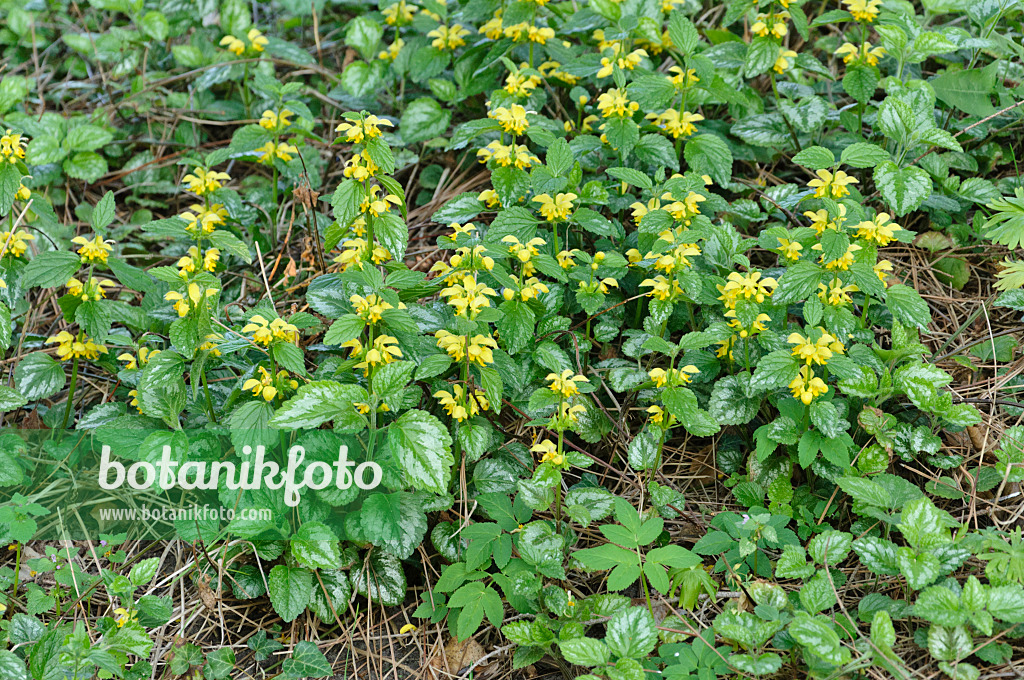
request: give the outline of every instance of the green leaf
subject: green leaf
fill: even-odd
[[[212,244],[219,249],[240,258],[248,264],[251,264],[253,260],[252,256],[247,245],[236,236],[230,232],[224,229],[218,229],[209,235]]]
[[[779,284],[772,296],[773,303],[778,305],[794,303],[803,300],[817,293],[822,274],[822,269],[809,261],[802,260],[789,267],[779,280]]]
[[[879,80],[879,73],[877,68],[864,64],[851,64],[846,70],[842,82],[844,90],[860,104],[866,104],[871,98],[877,88]]]
[[[689,139],[684,146],[684,156],[688,165],[696,172],[710,175],[716,183],[723,186],[729,183],[732,177],[733,156],[726,142],[722,138],[709,133],[696,135]]]
[[[360,560],[359,568],[352,573],[352,585],[356,592],[369,598],[373,603],[388,606],[397,606],[403,602],[407,588],[406,578],[399,559],[395,556],[378,550],[373,550],[368,561]]]
[[[38,254],[25,268],[22,279],[22,283],[26,288],[33,287],[51,288],[65,285],[74,276],[81,266],[81,258],[75,253],[64,251],[50,251]]]
[[[97,126],[85,124],[75,127],[69,130],[64,144],[72,151],[85,152],[90,152],[105,146],[113,139],[113,135],[106,130]]]
[[[960,70],[949,69],[943,74],[933,79],[929,82],[939,100],[972,116],[983,117],[993,114],[996,110],[992,104],[990,96],[994,89],[997,72],[994,63],[990,66],[982,69]]]
[[[24,398],[30,401],[37,401],[51,396],[63,388],[66,382],[66,378],[63,365],[45,353],[37,352],[26,355],[15,367],[15,380],[18,390]]]
[[[366,400],[365,390],[357,385],[343,384],[332,381],[314,381],[299,387],[297,393],[285,402],[276,412],[270,423],[273,427],[288,428],[313,428],[332,420],[350,425],[361,422],[352,404]]]
[[[658,640],[658,634],[653,617],[645,607],[631,607],[614,613],[606,625],[606,635],[605,642],[610,650],[619,657],[636,658],[642,659],[652,652]]]
[[[813,146],[804,149],[794,156],[792,160],[800,165],[814,170],[830,168],[835,165],[835,157],[832,151],[823,147],[817,146]]]
[[[396,455],[406,476],[416,488],[440,494],[447,493],[452,467],[455,461],[451,451],[452,440],[448,432],[436,417],[422,410],[412,409],[403,414],[388,427],[388,444],[392,453]]]
[[[106,173],[108,168],[107,161],[93,151],[80,151],[63,161],[62,167],[65,173],[70,177],[90,183],[94,182]]]
[[[341,567],[341,557],[338,540],[330,528],[320,522],[312,521],[306,521],[290,539],[290,549],[292,556],[296,558],[300,565],[313,569],[336,569]]]
[[[384,547],[389,552],[403,559],[409,558],[422,541],[427,532],[427,520],[421,504],[414,495],[406,492],[397,492],[389,494],[376,493],[371,495],[364,501],[359,513],[360,521],[364,534],[376,545]]]
[[[582,637],[559,641],[558,645],[563,657],[572,664],[592,667],[599,666],[604,667],[610,659],[610,651],[604,642],[591,638]]]
[[[325,678],[333,676],[333,670],[323,654],[313,641],[300,641],[295,647],[291,658],[285,660],[282,666],[282,675],[286,678],[297,680],[302,680],[306,678]]]
[[[840,163],[848,165],[855,168],[872,168],[883,162],[890,160],[890,156],[888,152],[874,144],[862,142],[857,142],[847,147],[841,152]]]
[[[376,49],[383,35],[383,29],[378,22],[367,16],[363,15],[355,18],[348,22],[345,33],[345,43],[357,50],[364,60],[371,62],[376,55]]]
[[[403,140],[407,143],[421,142],[442,135],[447,129],[452,112],[442,107],[434,98],[424,97],[413,101],[406,108],[402,115],[399,128]]]
[[[883,198],[897,216],[903,216],[917,209],[931,193],[932,189],[931,179],[925,171],[916,167],[899,168],[894,162],[887,160],[876,166],[873,175],[874,181]]]
[[[271,602],[275,610],[285,622],[291,622],[301,614],[309,603],[312,592],[313,574],[306,569],[277,564],[270,572],[268,579],[268,585]]]
[[[632,185],[640,188],[649,190],[653,188],[653,184],[650,177],[639,171],[631,168],[621,167],[611,167],[606,170],[607,174],[615,178]]]
[[[925,331],[931,322],[930,310],[927,304],[914,289],[903,284],[895,284],[886,290],[886,304],[893,316],[902,324],[916,327]]]
[[[170,28],[168,20],[162,12],[154,10],[144,14],[140,21],[139,25],[143,32],[149,37],[158,42],[162,42],[166,40],[169,34]]]

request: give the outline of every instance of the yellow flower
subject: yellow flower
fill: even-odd
[[[646,411],[649,415],[650,422],[654,424],[661,425],[665,422],[665,417],[666,413],[663,408],[657,405],[652,405],[647,408]],[[670,415],[670,423],[672,417]]]
[[[819,263],[824,264],[827,270],[840,270],[845,271],[853,264],[856,252],[863,248],[856,244],[850,244],[844,254],[837,259],[829,262],[825,262],[825,255],[822,253]],[[817,243],[812,246],[812,250],[822,252],[823,248],[822,244]]]
[[[202,289],[197,283],[192,283],[188,285],[186,294],[179,293],[175,291],[171,291],[165,294],[164,298],[165,300],[174,302],[174,307],[180,317],[184,317],[194,308],[198,308],[205,298],[211,298],[217,294],[219,290],[212,288]]]
[[[113,249],[112,245],[113,241],[108,242],[104,241],[100,235],[96,235],[91,240],[81,236],[72,239],[71,243],[81,246],[77,252],[80,255],[82,263],[93,263],[97,262],[105,264],[109,254]]]
[[[798,242],[782,238],[778,238],[780,254],[789,260],[794,261],[798,260],[800,256],[800,252],[804,247]]]
[[[674,73],[669,79],[676,88],[681,89],[689,87],[698,83],[700,79],[696,74],[695,69],[689,69],[684,71],[680,66],[674,66],[669,69],[669,73]]]
[[[370,139],[382,136],[380,126],[393,127],[393,123],[387,119],[383,119],[371,114],[366,116],[360,120],[347,120],[339,124],[335,129],[336,132],[343,133],[345,141],[358,144],[363,143],[365,139]]]
[[[272,141],[268,141],[263,146],[256,149],[255,151],[261,154],[257,161],[263,164],[268,164],[272,163],[275,157],[287,162],[292,160],[292,154],[298,154],[297,148],[293,145],[281,142],[276,145]]]
[[[560,373],[562,374],[550,373],[544,378],[552,383],[548,386],[552,391],[560,394],[564,399],[575,395],[579,393],[576,382],[589,382],[585,376],[581,375],[573,375],[572,369],[566,369]]]
[[[464,37],[470,34],[469,30],[463,28],[461,24],[455,24],[450,27],[442,25],[427,33],[427,37],[435,38],[431,43],[432,47],[441,50],[453,50],[466,44]]]
[[[478,195],[477,199],[485,204],[487,208],[501,207],[499,198],[496,192],[492,189],[486,189]]]
[[[873,268],[880,281],[885,282],[886,278],[893,270],[892,263],[887,260],[880,260]]]
[[[8,255],[19,258],[26,254],[28,247],[28,241],[35,241],[35,236],[23,230],[19,229],[13,233],[9,230],[0,232],[0,257],[4,257]]]
[[[360,211],[365,214],[368,213],[374,217],[378,217],[382,214],[390,211],[391,205],[401,205],[401,199],[394,194],[386,193],[380,198],[381,189],[380,185],[375,184],[370,188],[360,204]]]
[[[772,320],[767,314],[762,313],[758,314],[753,323],[749,328],[742,326],[735,309],[730,309],[725,312],[724,316],[729,319],[728,326],[739,331],[739,337],[744,338],[762,332],[767,328],[765,324]]]
[[[265,110],[262,114],[259,125],[265,129],[272,132],[282,130],[290,126],[291,122],[287,119],[294,114],[289,109],[283,109],[279,114],[271,110]]]
[[[379,364],[387,364],[403,356],[401,349],[397,346],[398,340],[392,336],[384,335],[380,335],[374,339],[373,345],[367,349],[361,362],[356,364],[354,368],[364,370],[364,376],[368,376],[370,369]]]
[[[400,628],[399,634],[403,635],[409,633],[414,632],[418,629],[414,624],[408,623]]]
[[[517,144],[504,145],[495,140],[482,149],[478,150],[477,155],[483,163],[493,160],[500,166],[505,167],[512,165],[519,169],[528,169],[535,163],[540,163],[540,159],[531,154],[526,146]]]
[[[847,185],[851,184],[860,183],[857,179],[840,170],[833,174],[827,170],[821,169],[816,172],[818,178],[810,180],[807,187],[815,189],[814,197],[819,198],[825,197],[827,193],[831,192],[831,196],[836,199],[841,198],[850,194]]]
[[[396,38],[394,42],[389,45],[386,49],[379,52],[378,57],[381,61],[388,62],[392,62],[398,57],[401,50],[405,45],[405,41],[400,38]]]
[[[488,116],[498,121],[504,131],[513,134],[517,136],[522,135],[529,126],[526,116],[526,110],[521,104],[513,104],[509,107],[500,107],[489,113]]]
[[[489,403],[483,393],[475,391],[468,392],[461,384],[454,384],[451,392],[442,389],[432,395],[438,400],[449,416],[460,422],[489,409]]]
[[[506,79],[504,89],[507,92],[518,97],[526,97],[540,84],[541,80],[535,76],[527,76],[516,73],[510,73]]]
[[[658,275],[653,278],[642,281],[639,287],[652,287],[651,295],[660,301],[666,301],[672,299],[674,296],[683,294],[682,288],[674,278],[671,280],[662,275]]]
[[[237,56],[241,56],[245,50],[245,44],[242,40],[230,35],[226,35],[220,40],[219,44]]]
[[[597,108],[605,118],[614,116],[623,117],[630,116],[639,109],[639,104],[629,100],[626,91],[613,88],[601,94],[598,98]]]
[[[869,23],[873,22],[874,18],[878,16],[881,0],[842,0],[843,4],[845,5],[855,21],[863,21]]]
[[[649,376],[657,388],[668,386],[672,387],[691,383],[691,375],[699,373],[699,369],[693,365],[687,365],[679,368],[671,368],[667,370],[660,368],[656,368],[649,371]]]
[[[804,366],[800,370],[797,376],[789,385],[794,397],[800,399],[805,405],[809,405],[813,399],[828,392],[828,387],[821,378],[814,377],[810,366]]]
[[[850,293],[859,291],[859,289],[855,284],[851,284],[844,286],[840,280],[834,279],[828,287],[823,283],[819,283],[819,288],[818,297],[824,303],[834,306],[839,306],[852,303],[852,298]]]
[[[68,294],[73,297],[80,298],[83,302],[88,301],[97,301],[106,297],[104,287],[116,285],[113,281],[105,279],[99,280],[91,276],[86,284],[73,278],[67,282]]]
[[[365,238],[347,239],[342,245],[343,252],[332,260],[333,262],[342,265],[342,272],[353,266],[357,269],[362,269],[364,258],[368,251],[370,254],[370,261],[374,264],[380,264],[390,259],[392,254],[381,246],[374,246],[371,252]]]
[[[207,236],[213,232],[217,226],[224,224],[224,220],[228,215],[227,211],[222,204],[211,204],[209,208],[199,204],[190,205],[190,210],[177,216],[186,222],[186,230],[195,238],[202,236]]]
[[[198,196],[202,196],[221,188],[224,182],[230,181],[230,177],[227,172],[208,171],[203,168],[196,168],[193,174],[186,174],[182,181],[187,185],[189,190]]]
[[[261,315],[254,315],[242,330],[243,333],[253,332],[253,341],[264,346],[268,346],[275,341],[283,341],[294,344],[298,339],[298,328],[293,324],[286,322],[281,318],[276,316],[271,322]]]
[[[129,370],[136,369],[140,366],[147,365],[150,359],[160,353],[160,350],[151,350],[146,347],[140,347],[138,354],[138,359],[133,355],[127,352],[119,355],[116,359],[127,362],[123,369]]]
[[[550,195],[546,193],[535,196],[532,201],[539,204],[539,211],[548,222],[561,221],[567,219],[573,209],[572,201],[578,199],[575,193],[568,193],[558,193],[553,200]]]
[[[251,44],[252,49],[256,52],[263,52],[265,47],[269,42],[258,29],[252,28],[248,32],[246,37]]]
[[[755,23],[751,25],[750,30],[761,38],[770,35],[779,39],[783,38],[787,33],[787,22],[790,17],[789,12],[781,12],[777,14],[767,14],[761,13],[757,15]]]
[[[385,24],[393,26],[404,26],[412,21],[414,13],[418,11],[418,7],[409,5],[403,0],[399,1],[384,8],[381,11],[385,18]]]
[[[355,313],[365,321],[371,324],[376,324],[382,319],[382,315],[386,310],[393,309],[392,305],[377,295],[373,294],[366,298],[356,294],[350,297],[350,302],[355,308]]]
[[[123,608],[116,608],[114,612],[116,619],[116,624],[119,629],[128,623],[137,620],[137,614],[133,611]]]
[[[252,391],[253,396],[261,397],[268,402],[273,400],[277,395],[278,391],[277,387],[273,385],[273,379],[269,371],[262,366],[258,366],[258,370],[260,377],[248,379],[243,385],[242,389],[245,391]]]
[[[797,357],[808,365],[814,364],[823,365],[835,354],[842,354],[846,350],[839,340],[820,327],[818,329],[821,334],[817,341],[812,341],[810,337],[806,337],[796,332],[790,334],[787,339],[788,343],[794,345],[792,355]]]
[[[541,453],[541,464],[546,463],[550,463],[556,466],[562,465],[564,461],[564,455],[558,453],[556,444],[550,440],[545,439],[538,442],[531,447],[531,452],[537,453]]]
[[[31,197],[31,193],[30,189],[23,184],[20,184],[15,196],[16,200],[28,201]]]
[[[798,56],[795,51],[786,49],[780,47],[779,53],[775,62],[774,61],[773,70],[778,74],[782,74],[791,67],[790,59],[794,59]]]
[[[97,343],[92,339],[81,333],[76,337],[67,331],[61,331],[57,335],[47,339],[46,344],[58,343],[57,356],[62,361],[78,358],[83,358],[94,361],[99,359],[99,354],[107,354],[108,350],[105,345]]]
[[[568,402],[562,402],[559,407],[558,412],[554,417],[555,423],[558,427],[568,427],[570,424],[578,422],[578,415],[586,411],[586,408],[581,404],[577,404],[570,406]]]
[[[865,62],[871,66],[877,65],[879,59],[886,54],[886,50],[881,47],[872,47],[871,42],[866,42],[858,47],[849,42],[845,42],[840,48],[836,50],[835,56],[842,56],[844,63],[848,64],[852,61]]]
[[[677,139],[682,136],[690,136],[698,130],[692,123],[704,120],[702,115],[684,111],[681,115],[678,110],[670,108],[661,113],[650,113],[646,115],[646,119],[652,120],[654,125],[670,134],[673,138]]]
[[[811,226],[819,236],[827,229],[838,231],[844,222],[847,210],[845,204],[838,204],[839,214],[836,218],[832,219],[828,211],[824,209],[820,209],[816,211],[806,211],[802,214],[812,221]]]
[[[532,25],[528,27],[527,35],[529,42],[537,43],[544,46],[547,42],[555,37],[555,33],[553,29],[549,27],[540,27]]]
[[[503,23],[501,15],[501,10],[497,10],[492,18],[480,26],[478,30],[479,34],[483,35],[492,40],[497,40],[503,36]]]
[[[25,158],[25,148],[27,145],[27,140],[19,133],[15,133],[10,129],[6,129],[6,133],[0,137],[0,155],[3,159],[12,164]]]
[[[205,337],[205,341],[198,348],[199,350],[206,351],[210,351],[211,355],[217,357],[221,356],[221,352],[218,348],[218,344],[223,340],[223,336],[218,333],[210,333]]]
[[[561,268],[564,270],[573,269],[577,264],[574,259],[575,254],[579,252],[576,248],[571,250],[561,250],[556,256],[556,260]]]
[[[762,280],[760,272],[755,271],[744,274],[733,272],[728,275],[725,286],[716,286],[722,295],[718,299],[723,301],[728,310],[735,308],[735,303],[741,297],[748,300],[752,298],[758,303],[762,303],[772,292],[778,284],[774,278],[767,277]]]
[[[895,232],[900,231],[901,227],[895,223],[890,223],[890,215],[883,212],[876,215],[872,221],[864,221],[856,225],[857,230],[856,237],[865,239],[876,242],[880,246],[887,246],[891,241],[895,239]]]

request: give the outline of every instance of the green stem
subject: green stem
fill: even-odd
[[[216,424],[217,422],[211,395],[208,384],[205,368],[201,372],[201,380],[205,395],[209,414],[211,421]]]
[[[78,363],[79,359],[76,355],[73,359],[71,380],[64,414],[61,427],[61,431],[65,429],[69,420],[73,401],[74,393],[76,388],[78,373]]]

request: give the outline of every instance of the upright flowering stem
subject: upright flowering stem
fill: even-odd
[[[770,81],[777,109],[780,108],[780,98],[777,87],[775,75],[774,71],[770,69],[769,73]],[[800,151],[801,147],[796,134],[788,119],[782,114],[783,121],[784,121],[797,150]]]
[[[75,391],[77,382],[78,372],[78,365],[79,359],[77,355],[73,357],[71,381],[64,414],[61,427],[61,430],[65,429],[69,420]]]

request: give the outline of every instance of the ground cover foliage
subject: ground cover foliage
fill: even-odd
[[[0,444],[0,676],[6,678],[584,677],[617,680],[754,677],[993,678],[1019,675],[1024,618],[1024,440],[1017,345],[1024,265],[1013,256],[1023,238],[1021,4],[1017,1],[744,0],[702,5],[692,0],[400,0],[396,3],[95,0],[79,3],[4,1],[0,32],[0,303],[3,433]],[[262,490],[198,489],[198,501],[236,509],[269,508],[261,519],[152,521],[144,527],[102,521],[99,509],[169,503],[173,492],[99,489],[99,459],[105,445],[124,462],[157,462],[166,446],[176,464],[248,463],[261,443],[283,464],[292,444],[306,450],[296,477],[328,465],[345,445],[351,461],[381,466],[380,486],[305,488],[293,500]]]

